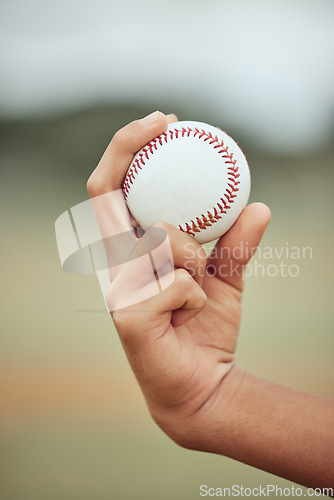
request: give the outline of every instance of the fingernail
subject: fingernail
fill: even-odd
[[[140,125],[145,126],[143,127],[153,125],[158,122],[159,118],[159,111],[156,111],[143,118],[139,121]]]

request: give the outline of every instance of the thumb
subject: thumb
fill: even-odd
[[[223,235],[217,243],[208,260],[207,272],[213,274],[223,281],[233,286],[241,292],[243,288],[243,272],[244,268],[256,251],[265,231],[270,219],[271,214],[269,208],[264,203],[253,203],[245,208],[235,223],[227,233]]]

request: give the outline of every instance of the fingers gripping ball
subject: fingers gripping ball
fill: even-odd
[[[128,170],[123,183],[123,193],[130,211],[137,222],[144,229],[159,221],[166,222],[193,236],[200,243],[205,243],[220,237],[232,226],[247,203],[250,192],[250,172],[245,156],[235,141],[224,132],[208,124],[190,121],[181,121],[169,125],[167,131],[150,142],[136,154]]]

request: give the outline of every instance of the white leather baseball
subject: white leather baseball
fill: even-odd
[[[236,142],[223,131],[205,123],[190,121],[181,121],[169,125],[168,130],[142,148],[135,156],[128,170],[123,183],[123,193],[131,213],[140,226],[144,229],[159,221],[166,222],[193,236],[199,243],[205,243],[220,237],[232,226],[247,203],[250,192],[250,173],[246,159]]]

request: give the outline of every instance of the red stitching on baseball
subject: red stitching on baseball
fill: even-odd
[[[228,186],[217,204],[209,211],[200,217],[196,217],[196,221],[192,220],[183,224],[183,227],[179,225],[180,230],[193,236],[203,230],[215,223],[224,216],[236,197],[240,187],[236,187],[241,183],[237,179],[240,177],[239,168],[233,158],[233,153],[228,153],[228,146],[225,146],[224,141],[219,139],[210,132],[207,132],[203,129],[184,127],[181,129],[172,129],[162,134],[148,143],[141,151],[138,158],[133,161],[124,180],[122,187],[124,198],[127,199],[130,189],[135,177],[145,164],[145,158],[149,160],[149,155],[154,153],[158,148],[158,143],[161,147],[170,140],[177,139],[186,135],[188,138],[193,132],[193,136],[203,140],[204,142],[209,141],[210,145],[216,144],[212,147],[225,159],[225,163],[227,166]]]

